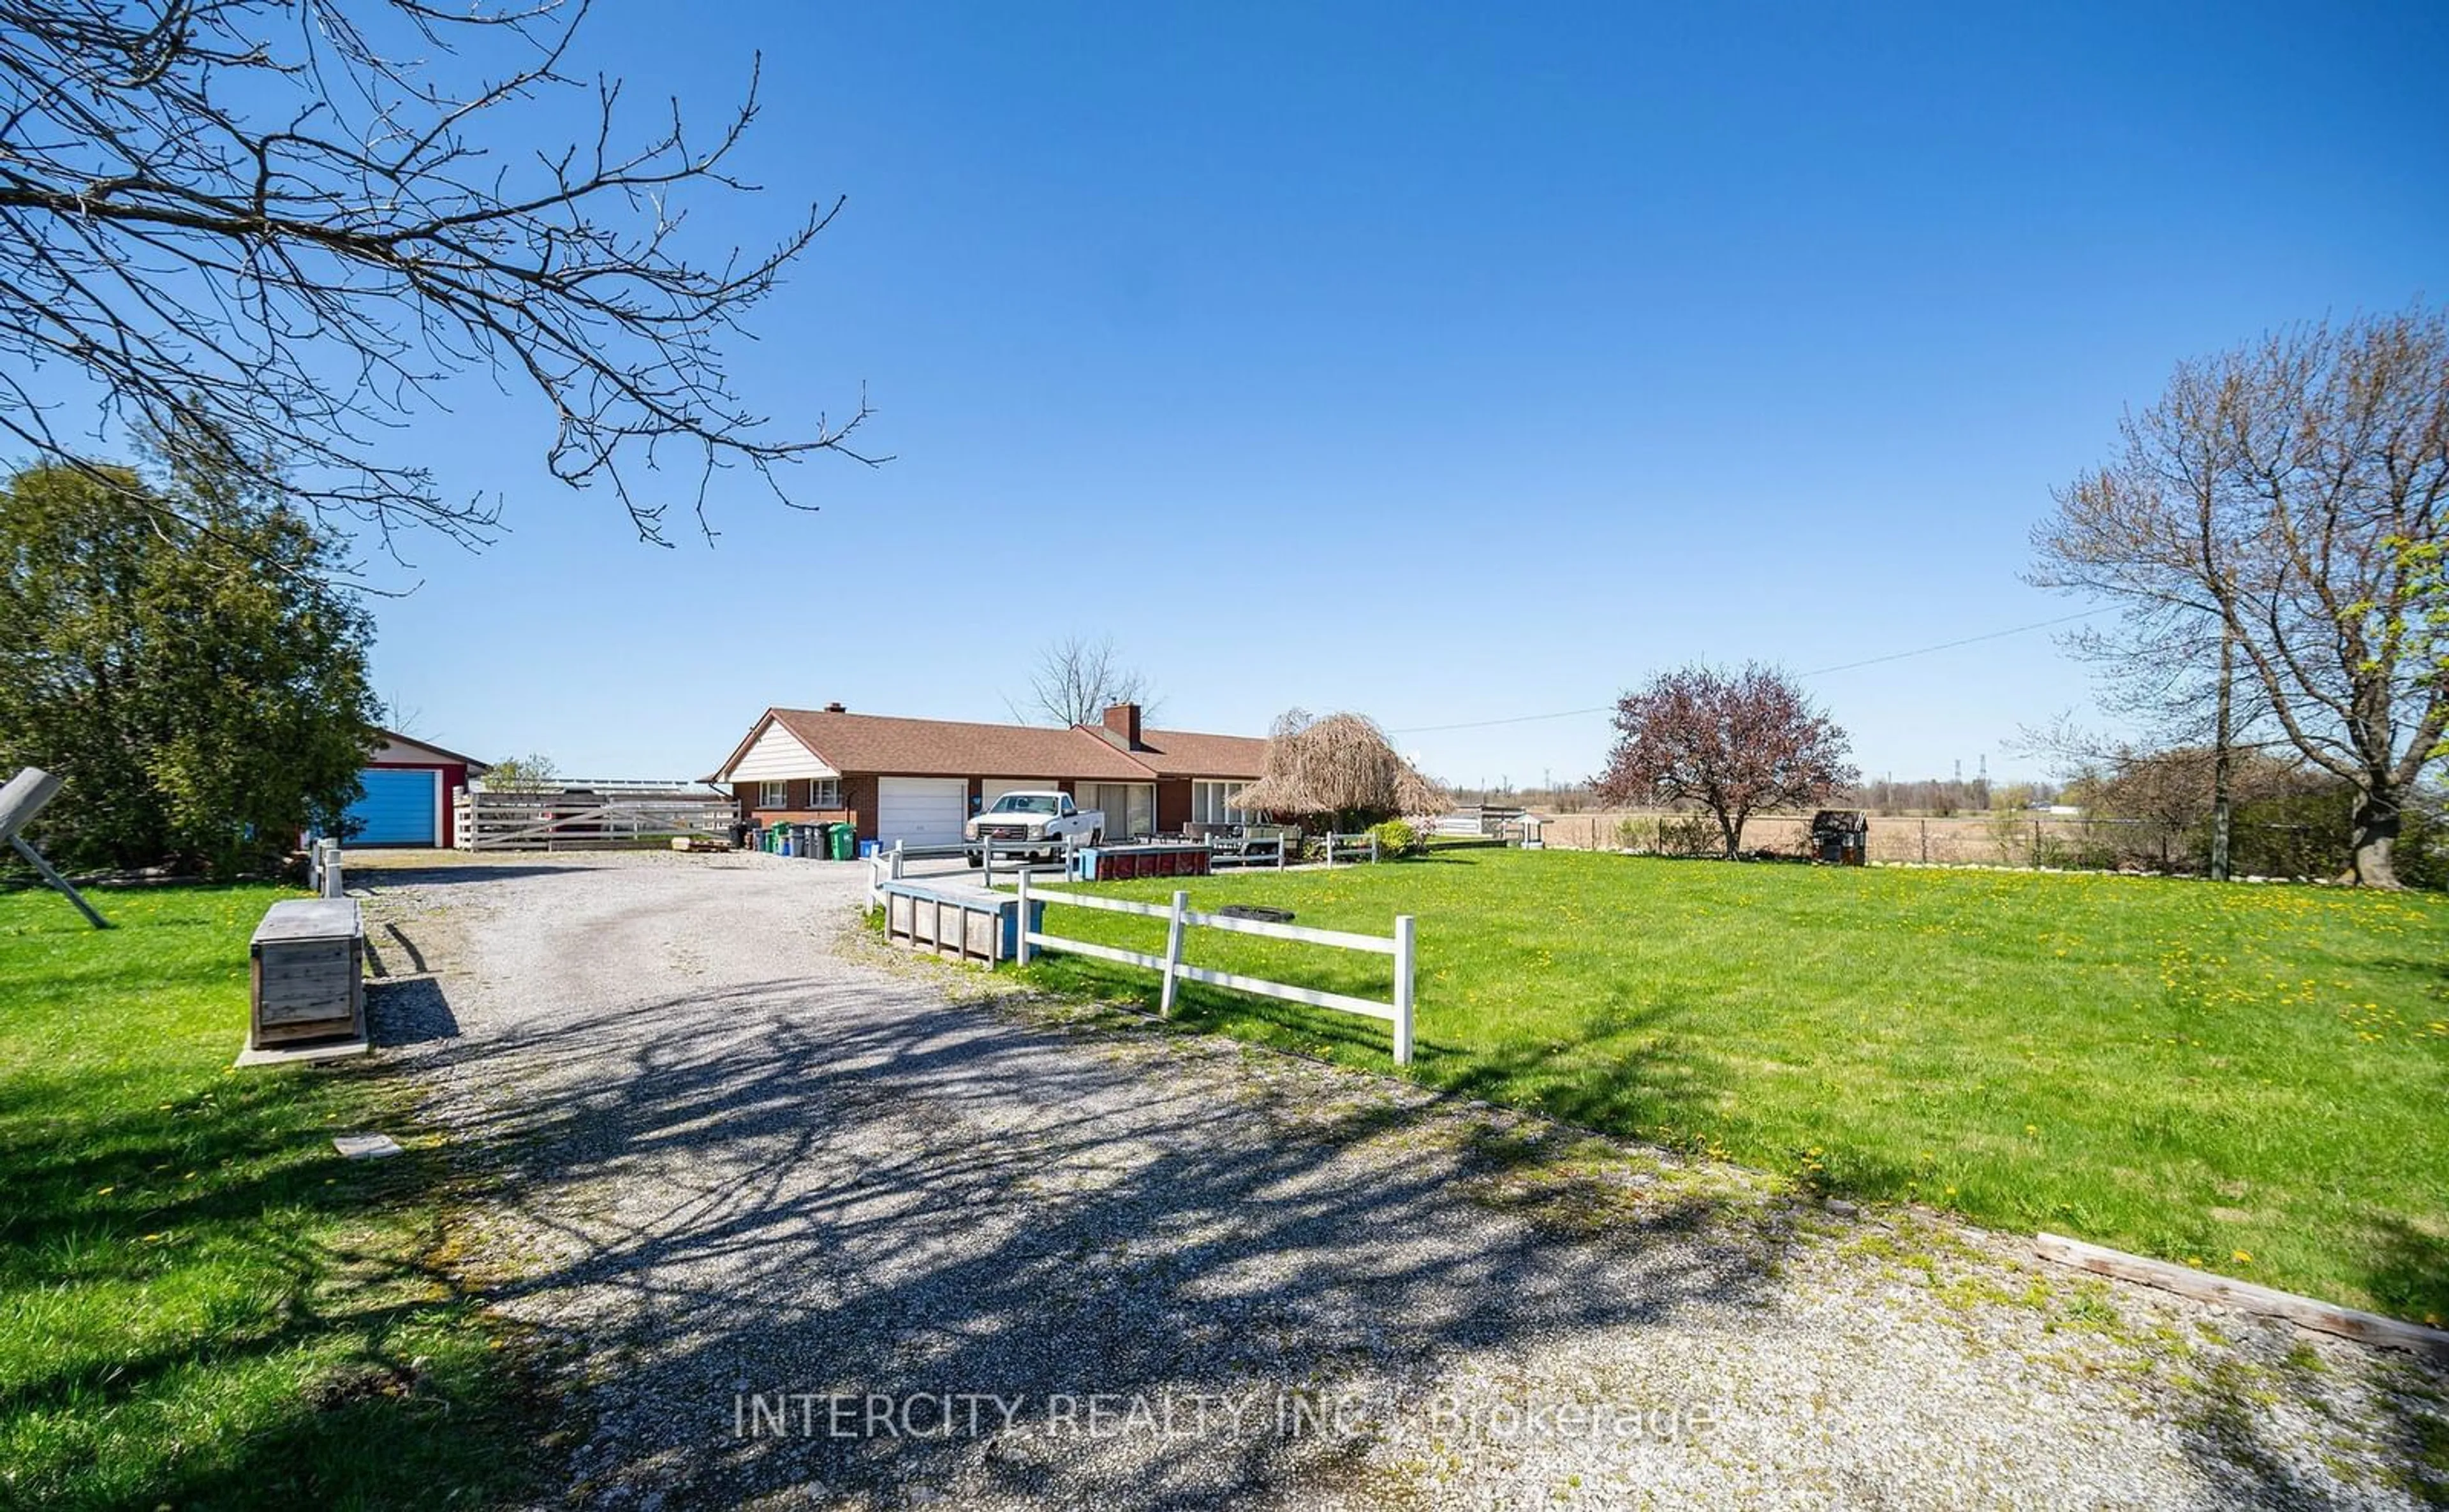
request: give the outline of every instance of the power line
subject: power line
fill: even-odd
[[[1411,734],[1489,727],[1562,718],[1608,711],[1613,708],[1612,704],[1578,709],[1501,718],[1393,729],[1388,734]]]
[[[2068,623],[2107,612],[2107,608],[2096,608],[2039,622],[1915,649],[1803,672],[1800,677],[1821,676],[1915,657]]]
[[[1827,675],[1912,658],[2064,624],[2107,612],[2106,608],[2098,608],[1855,661],[1803,671],[1794,676],[1806,678]],[[1549,713],[1394,729],[1387,733],[1398,735],[1494,727],[1579,717],[1612,711],[1613,703]]]

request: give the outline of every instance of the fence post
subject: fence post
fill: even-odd
[[[1379,861],[1379,839],[1377,832],[1373,829],[1369,833],[1369,859],[1371,864],[1376,864]]]
[[[2037,870],[2042,864],[2042,821],[2036,818],[2034,822],[2033,867]]]
[[[1018,921],[1014,955],[1015,965],[1024,967],[1030,965],[1032,948],[1029,937],[1032,928],[1031,871],[1024,865],[1017,873]]]
[[[1187,896],[1186,890],[1177,890],[1172,896],[1163,983],[1161,990],[1160,1016],[1169,1019],[1177,995],[1178,972],[1182,961]]]
[[[1394,984],[1394,1061],[1398,1065],[1409,1065],[1413,1053],[1413,1035],[1415,956],[1415,917],[1410,915],[1398,915],[1396,920],[1396,944]]]
[[[1920,840],[1920,861],[1926,866],[1929,862],[1927,817],[1919,820]]]
[[[1657,815],[1657,841],[1655,854],[1663,856],[1667,853],[1664,813]]]
[[[904,840],[897,837],[890,853],[890,879],[897,882],[905,879],[905,868]]]
[[[992,890],[994,884],[994,840],[990,836],[981,835],[980,840],[981,861],[983,870],[982,886]]]
[[[339,848],[336,842],[329,847],[325,863],[321,874],[321,897],[337,899],[344,896],[343,869]]]

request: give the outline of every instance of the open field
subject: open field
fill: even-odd
[[[505,1339],[447,1285],[432,1262],[444,1240],[441,1154],[417,1146],[394,1083],[363,1069],[228,1069],[245,1032],[247,935],[280,889],[234,886],[92,894],[118,928],[91,932],[62,898],[40,892],[0,893],[0,1506],[431,1505],[447,1485],[458,1505],[481,1504],[520,1483],[528,1426]],[[344,1162],[327,1141],[336,1133],[367,1126],[396,1133],[412,1151],[388,1162]]]
[[[1293,908],[1303,924],[1385,934],[1398,911],[1419,918],[1418,1081],[1437,1087],[1739,1160],[1836,1195],[1932,1203],[1995,1227],[2053,1230],[2420,1321],[2449,1317],[2449,899],[2286,887],[2223,887],[2140,877],[1745,866],[1559,852],[1468,851],[1382,867],[1192,880],[1193,908],[1249,901]],[[1368,1066],[1387,1065],[1382,1024],[1190,986],[1178,1011],[1183,1023]],[[1195,929],[1192,962],[1379,998],[1387,995],[1384,959]],[[1154,1003],[1154,974],[1068,957],[1029,968],[1042,986]],[[1051,932],[1161,950],[1162,922],[1054,908]],[[1107,890],[1161,901],[1171,884],[1149,881]]]
[[[2013,811],[1934,816],[1870,814],[1867,857],[1876,863],[2024,868],[2111,869],[2129,862],[2147,870],[2186,870],[2189,856],[2197,860],[2206,837],[2153,824]],[[1648,854],[1715,856],[1722,849],[1714,820],[1705,813],[1639,810],[1562,813],[1546,821],[1542,838],[1551,849],[1629,850]],[[2275,826],[2246,820],[2236,827],[2239,875],[2264,871],[2274,876],[2331,873],[2342,863],[2331,853],[2339,836],[2296,826]],[[1797,856],[1808,854],[1810,814],[1772,813],[1752,815],[1743,833],[1745,850]]]

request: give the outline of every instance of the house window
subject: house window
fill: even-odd
[[[787,785],[784,781],[767,780],[759,784],[757,807],[762,810],[780,810],[787,807]]]
[[[840,792],[839,778],[811,779],[808,808],[812,810],[837,810],[842,807]]]
[[[1193,783],[1193,818],[1195,822],[1214,824],[1240,824],[1248,822],[1248,815],[1233,804],[1245,783],[1200,780]]]

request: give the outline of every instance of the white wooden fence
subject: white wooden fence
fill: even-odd
[[[454,812],[456,847],[463,850],[561,850],[629,845],[640,841],[675,836],[726,837],[737,812],[732,800],[717,793],[667,790],[519,792],[464,791],[457,795]]]
[[[1432,832],[1441,837],[1469,837],[1494,838],[1507,836],[1510,829],[1517,829],[1527,811],[1519,808],[1492,806],[1475,806],[1435,816],[1431,826]]]
[[[1355,833],[1338,833],[1330,832],[1325,837],[1325,864],[1331,868],[1340,860],[1356,862],[1364,861],[1374,864],[1380,860],[1378,836],[1374,831]]]
[[[1036,859],[1047,848],[1046,843],[1005,839],[915,847],[899,842],[868,857],[867,909],[872,911],[879,903],[883,882],[908,880],[918,874],[911,870],[914,862],[949,861],[952,865],[936,869],[945,874],[982,870],[982,886],[994,888],[999,871],[1006,878],[1050,872],[1060,877],[1070,876],[1077,846],[1077,836],[1063,836],[1060,855],[1051,860]],[[968,857],[977,854],[981,866],[972,867]]]
[[[1416,962],[1414,916],[1398,915],[1392,937],[1379,937],[1189,910],[1186,891],[1175,890],[1169,906],[1031,888],[1026,871],[1019,874],[1020,926],[1015,954],[1017,964],[1027,966],[1034,948],[1065,951],[1161,972],[1160,1014],[1169,1018],[1181,981],[1186,981],[1379,1019],[1392,1024],[1394,1062],[1400,1066],[1412,1061]],[[1388,1003],[1193,966],[1184,960],[1186,931],[1200,928],[1391,956],[1394,962],[1392,1001]],[[1167,919],[1167,936],[1165,955],[1159,956],[1031,929],[1033,902]]]
[[[319,897],[336,899],[345,896],[340,840],[333,837],[318,837],[312,841],[308,852],[308,880],[310,890]]]

